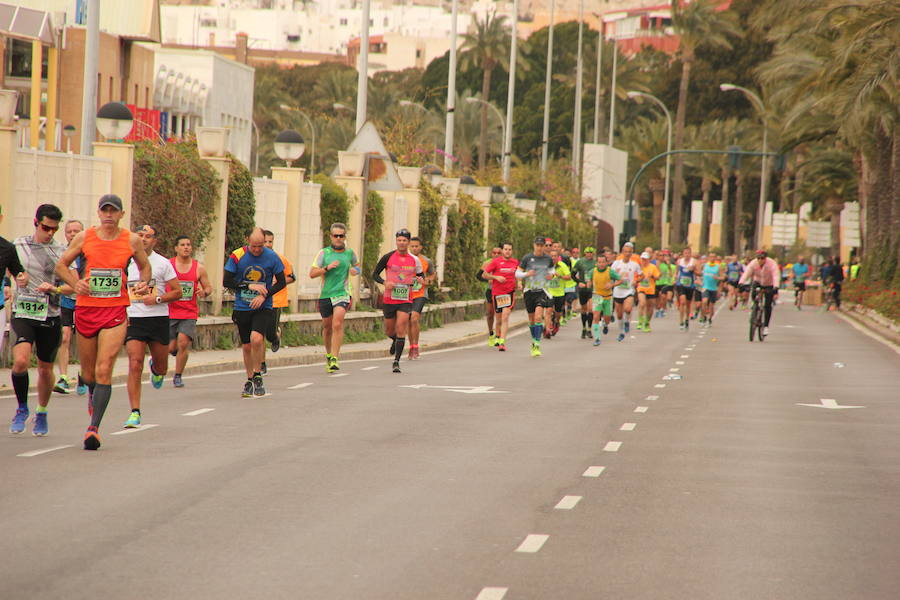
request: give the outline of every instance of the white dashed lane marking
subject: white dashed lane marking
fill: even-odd
[[[519,553],[534,553],[538,552],[549,538],[549,535],[541,534],[529,534],[521,543],[515,551]]]
[[[137,428],[131,428],[125,429],[111,433],[111,435],[121,435],[130,434],[154,428],[159,427],[159,424],[144,424]]]
[[[616,441],[612,441],[608,442],[604,448],[604,451],[609,452],[618,452],[623,442]]]
[[[625,423],[620,427],[620,431],[632,431],[635,429],[636,425],[635,423]]]
[[[508,589],[509,588],[497,587],[484,587],[478,595],[475,600],[503,600]]]
[[[583,496],[570,496],[566,495],[557,504],[554,508],[558,510],[571,510],[579,503]]]
[[[665,388],[666,386],[666,384],[655,384],[654,388]]]
[[[688,354],[684,354],[679,357],[683,359],[689,358],[689,355]]]
[[[669,369],[670,372],[676,372],[680,371],[680,368],[676,367],[674,367]]]
[[[678,365],[684,365],[685,363],[685,361],[676,361],[675,364]]]
[[[19,457],[24,457],[28,458],[44,454],[51,452],[69,448],[74,447],[71,445],[63,445],[44,449],[40,450],[36,450],[23,453],[16,455]]]
[[[204,408],[184,413],[181,415],[188,417],[198,416],[216,410],[213,408]]]
[[[329,378],[333,378],[344,377],[348,375],[348,373],[340,373],[336,374],[333,374],[329,376]]]
[[[377,366],[368,366],[370,367],[365,367],[360,370],[364,371],[368,371],[380,368]]]
[[[584,472],[582,476],[585,477],[597,478],[602,474],[606,467],[600,466],[591,466]]]
[[[645,399],[649,401],[655,401],[659,399],[659,396],[655,395],[650,395],[645,398]]]
[[[309,382],[306,382],[291,386],[287,389],[291,390],[302,389],[313,385],[313,383]]]
[[[639,406],[635,408],[634,412],[637,413],[646,413],[648,409],[648,407],[643,406]]]

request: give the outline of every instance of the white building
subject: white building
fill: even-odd
[[[156,79],[154,89],[154,107],[160,110],[167,135],[176,136],[195,131],[198,126],[230,128],[229,151],[245,164],[249,164],[251,149],[255,68],[227,59],[212,51],[175,49],[154,46]]]

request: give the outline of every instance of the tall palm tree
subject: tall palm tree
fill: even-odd
[[[721,183],[719,176],[721,171],[720,166],[719,155],[707,154],[691,155],[689,159],[690,164],[697,172],[701,178],[702,208],[700,240],[700,249],[705,248],[708,244],[711,216],[711,193],[714,185]],[[690,141],[689,145],[695,149],[720,149],[721,139],[721,121],[712,121],[702,123],[701,125],[688,128],[687,135]]]
[[[620,130],[618,141],[621,148],[625,149],[634,160],[629,161],[629,165],[635,170],[655,156],[666,151],[667,143],[667,121],[663,118],[650,119],[646,117],[639,117],[636,121]],[[665,183],[665,161],[659,160],[650,168],[649,173],[650,178],[648,184],[652,199],[653,209],[653,234],[662,238],[661,208],[664,199]],[[628,181],[632,179],[634,174],[629,172]]]
[[[810,157],[802,165],[805,176],[803,184],[798,190],[801,200],[812,202],[814,212],[828,214],[831,224],[831,256],[840,255],[840,216],[846,202],[856,200],[858,180],[854,162],[854,156],[848,150],[830,145],[820,145],[810,149]]]
[[[682,6],[684,0],[671,0],[673,29],[680,38],[678,56],[682,64],[682,73],[679,89],[678,105],[676,110],[674,144],[675,148],[684,148],[686,112],[691,71],[696,55],[697,48],[702,45],[720,48],[731,49],[729,38],[739,37],[741,34],[736,17],[731,11],[719,11],[720,2],[716,0],[696,0]],[[683,238],[683,204],[682,200],[684,157],[678,153],[674,159],[673,205],[672,212],[673,240],[680,242]]]
[[[460,56],[460,69],[464,70],[481,68],[482,72],[482,83],[481,98],[488,100],[490,95],[492,72],[498,66],[509,69],[509,43],[510,29],[505,16],[498,16],[493,11],[482,20],[476,18],[473,32],[464,35]],[[487,149],[488,106],[481,104],[481,133],[479,139],[479,168],[484,169],[486,165]],[[515,22],[511,28],[515,34]]]

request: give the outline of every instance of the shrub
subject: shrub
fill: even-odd
[[[379,252],[382,239],[382,229],[384,217],[384,200],[376,191],[369,191],[367,195],[365,227],[363,257],[363,268],[362,275],[364,283],[370,289],[374,289],[374,282],[371,278],[371,274],[380,257]]]
[[[421,239],[424,247],[432,252],[432,257],[435,258],[440,241],[440,219],[441,211],[444,205],[444,200],[439,191],[423,178],[420,183],[419,193],[420,203],[419,226],[418,235]]]
[[[322,185],[321,191],[320,208],[321,224],[323,236],[323,246],[330,245],[329,228],[332,223],[339,222],[347,224],[350,216],[350,201],[345,190],[338,185],[334,180],[322,173],[318,173],[312,177],[312,181]]]
[[[229,154],[230,162],[226,224],[225,256],[227,257],[232,250],[244,245],[247,236],[255,225],[255,193],[253,187],[253,177],[249,170],[235,157]]]
[[[448,222],[445,261],[445,282],[453,290],[451,296],[456,299],[476,297],[481,289],[481,283],[475,278],[475,274],[483,263],[485,242],[483,234],[483,221],[481,205],[470,196],[462,193],[458,197],[458,207],[452,207],[448,213]]]

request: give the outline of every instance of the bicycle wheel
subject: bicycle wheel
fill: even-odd
[[[758,311],[760,317],[757,323],[757,329],[758,341],[763,342],[765,337],[763,321],[761,317],[761,312],[763,311]]]
[[[758,320],[757,318],[759,310],[757,305],[754,304],[751,312],[750,319],[749,341],[752,342],[754,341],[754,337],[758,326]]]

